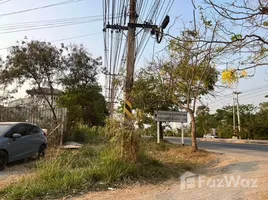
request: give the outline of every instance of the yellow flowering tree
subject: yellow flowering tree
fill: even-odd
[[[228,85],[231,86],[239,81],[239,78],[244,78],[248,76],[246,70],[240,71],[237,70],[233,68],[231,68],[224,70],[222,73],[222,81],[223,83]]]

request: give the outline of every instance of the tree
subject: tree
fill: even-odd
[[[216,3],[216,1],[210,0],[205,0],[206,6],[208,5],[214,12],[212,13],[213,17],[218,16],[223,19],[220,29],[219,35],[225,39],[214,40],[213,42],[225,44],[232,48],[232,59],[235,60],[239,56],[239,68],[235,70],[249,69],[258,66],[267,66],[267,57],[268,53],[267,48],[268,43],[267,38],[267,34],[268,20],[267,16],[268,12],[268,8],[267,1],[263,0],[253,1],[243,0],[239,1],[235,1],[227,3]],[[209,11],[206,15],[211,15]]]
[[[205,106],[199,106],[198,108],[197,106],[197,110],[196,115],[197,113],[196,120],[196,124],[197,136],[201,137],[206,134],[208,134],[211,130],[212,128],[216,128],[216,121],[214,115],[209,114],[209,108]]]
[[[0,84],[6,86],[12,85],[17,88],[21,86],[25,83],[30,83],[30,85],[34,87],[34,91],[44,98],[53,114],[53,120],[56,128],[57,124],[57,116],[55,112],[56,103],[53,97],[54,91],[61,86],[66,90],[61,99],[61,105],[67,107],[70,113],[75,113],[72,119],[73,120],[77,118],[88,124],[96,125],[103,124],[104,119],[107,114],[106,105],[103,95],[101,93],[101,88],[97,83],[97,76],[100,72],[101,58],[93,58],[92,56],[83,46],[71,45],[65,46],[63,43],[59,48],[46,42],[36,41],[32,41],[28,42],[27,39],[10,48],[8,56],[0,68]],[[50,95],[46,95],[48,92]]]
[[[153,99],[150,103],[161,103],[160,105],[166,105],[170,109],[175,108],[179,108],[188,112],[191,118],[192,130],[191,128],[192,146],[192,151],[197,151],[198,149],[196,139],[196,125],[195,118],[196,104],[202,95],[206,95],[213,91],[217,81],[218,73],[212,60],[222,52],[216,52],[217,45],[214,46],[212,43],[202,42],[196,42],[197,38],[207,37],[213,39],[215,32],[209,32],[206,26],[203,31],[200,28],[199,31],[187,29],[178,37],[171,40],[169,46],[168,51],[169,59],[165,60],[162,59],[145,69],[145,76],[139,76],[137,81],[140,83],[144,83],[140,94],[145,93],[148,95],[140,95],[139,98],[140,106],[144,102],[148,102],[148,100]],[[135,95],[139,94],[137,91],[136,90]]]
[[[153,116],[155,110],[166,110],[179,109],[174,107],[174,105],[171,100],[166,99],[167,94],[162,94],[166,91],[161,91],[163,92],[159,93],[159,87],[163,82],[161,81],[163,81],[159,75],[150,73],[150,71],[156,71],[158,70],[154,67],[154,63],[150,63],[150,65],[145,69],[141,69],[137,76],[136,80],[134,81],[134,85],[132,94],[132,98],[134,99],[133,105],[133,109],[137,109],[137,113],[144,113],[143,115],[139,115],[138,120],[138,124],[142,124],[148,122],[148,115]],[[160,139],[163,139],[163,135],[164,129],[162,125],[162,122],[160,122]],[[158,84],[161,83],[160,85]]]
[[[68,109],[68,113],[69,129],[72,130],[76,124],[80,122],[89,126],[97,126],[104,125],[105,120],[108,114],[106,103],[104,97],[101,93],[101,87],[94,85],[89,85],[81,89],[67,89],[63,95],[59,99],[59,104],[67,108]]]
[[[207,112],[202,111],[197,113],[197,129],[202,131],[202,129],[215,128],[219,137],[224,138],[231,138],[233,134],[233,107],[231,106],[225,106],[220,109],[217,109],[215,114],[210,114]],[[241,130],[240,135],[243,138],[249,138],[253,139],[252,134],[254,132],[253,128],[255,123],[256,118],[255,111],[256,111],[256,107],[251,104],[245,104],[247,105],[241,104],[243,105],[239,105],[240,121]],[[235,115],[237,112],[236,107],[235,109]],[[237,126],[237,121],[236,124]]]
[[[7,86],[10,85],[16,84],[16,87],[20,87],[26,82],[28,82],[34,87],[38,90],[43,99],[47,102],[53,114],[53,120],[57,125],[57,117],[55,111],[55,102],[53,96],[53,92],[57,83],[58,78],[63,70],[65,65],[63,61],[63,50],[57,48],[49,43],[37,41],[32,41],[28,42],[25,40],[20,43],[18,41],[17,45],[10,48],[9,53],[4,64],[1,68],[0,80],[0,84]],[[47,91],[44,90],[43,87],[49,88],[50,94],[52,94],[52,98],[50,98],[46,95]]]
[[[69,124],[72,128],[79,122],[86,124],[90,126],[94,126],[103,125],[106,118],[108,114],[107,108],[104,96],[100,93],[102,92],[101,88],[97,82],[97,76],[100,72],[101,68],[101,57],[93,58],[92,55],[87,52],[83,46],[73,45],[69,47],[69,53],[66,57],[67,64],[66,67],[66,72],[60,80],[61,83],[66,90],[64,94],[60,97],[59,102],[60,104],[68,109]]]

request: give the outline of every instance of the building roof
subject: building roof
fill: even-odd
[[[30,95],[36,95],[40,94],[49,95],[59,95],[63,92],[62,91],[57,89],[53,89],[53,90],[52,92],[50,88],[43,88],[37,89],[39,88],[34,88],[30,90],[26,90],[26,93]]]

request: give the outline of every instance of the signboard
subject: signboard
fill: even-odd
[[[155,121],[164,122],[176,122],[187,123],[187,112],[177,111],[155,111],[154,113],[154,117]]]

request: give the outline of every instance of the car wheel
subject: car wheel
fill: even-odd
[[[6,152],[2,151],[0,151],[0,171],[4,169],[6,164],[8,160],[8,156],[7,156]]]
[[[42,158],[45,157],[46,146],[45,145],[41,145],[38,151],[38,158]]]

